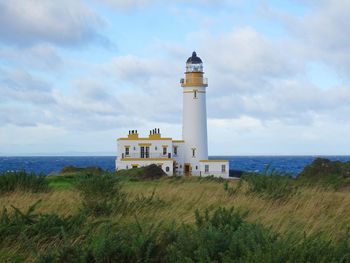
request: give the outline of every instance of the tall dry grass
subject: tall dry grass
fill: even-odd
[[[115,221],[131,222],[135,220],[135,216],[142,222],[158,222],[162,221],[169,222],[175,221],[179,223],[195,223],[194,213],[196,209],[203,210],[207,208],[226,207],[233,207],[250,212],[247,219],[251,222],[259,221],[264,225],[280,233],[295,232],[308,235],[314,233],[322,232],[327,239],[334,240],[339,240],[346,234],[350,226],[350,193],[346,191],[338,191],[315,187],[299,188],[298,192],[290,198],[282,201],[267,199],[255,194],[248,194],[243,188],[230,197],[224,189],[223,183],[219,182],[196,178],[187,178],[175,179],[167,178],[162,180],[131,182],[124,183],[123,188],[131,199],[141,195],[150,197],[155,190],[155,196],[163,202],[161,206],[136,210],[128,214],[118,214],[107,217]],[[81,208],[82,199],[74,189],[54,189],[50,192],[44,193],[15,192],[0,196],[0,208],[13,206],[25,210],[39,199],[43,200],[37,208],[37,212],[54,213],[64,216],[73,214]],[[231,181],[230,185],[235,187],[236,181]]]
[[[137,182],[127,185],[125,189],[130,195],[145,194],[150,194],[155,189],[157,196],[166,202],[167,206],[156,211],[150,210],[142,211],[137,215],[144,220],[157,221],[173,221],[188,223],[194,223],[194,211],[197,209],[203,210],[207,208],[214,208],[219,206],[228,207],[235,207],[240,209],[249,211],[248,220],[252,222],[258,221],[267,226],[280,233],[295,232],[308,235],[315,233],[322,232],[327,239],[333,240],[337,240],[343,237],[347,232],[350,226],[350,193],[315,187],[299,188],[298,192],[290,198],[282,201],[269,199],[264,198],[256,194],[249,194],[243,189],[231,196],[224,191],[222,183],[202,180],[195,178],[187,178],[177,182],[170,179],[160,180],[156,185],[152,183],[148,184],[144,182]],[[234,186],[238,181],[233,181],[229,184]]]

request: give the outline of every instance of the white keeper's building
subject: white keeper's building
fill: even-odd
[[[179,81],[183,89],[183,117],[182,140],[173,140],[172,138],[162,137],[159,129],[152,129],[147,137],[140,137],[137,130],[131,130],[126,138],[118,138],[118,152],[116,162],[116,169],[130,169],[154,164],[158,165],[169,175],[178,175],[211,176],[229,178],[229,162],[226,160],[208,160],[207,126],[206,103],[206,97],[207,79],[203,77],[204,73],[202,60],[193,52],[192,56],[187,59],[185,77]]]

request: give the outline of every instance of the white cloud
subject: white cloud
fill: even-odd
[[[23,48],[19,50],[13,47],[5,47],[5,46],[0,49],[0,57],[5,61],[18,67],[31,68],[36,68],[42,70],[56,70],[60,68],[63,64],[63,60],[53,45],[45,43],[41,43],[43,44],[38,44],[27,48]]]
[[[14,101],[18,101],[22,103],[37,104],[43,105],[47,104],[56,103],[51,93],[51,89],[50,84],[38,78],[34,77],[29,73],[25,71],[19,70],[13,70],[15,71],[4,72],[0,72],[0,100],[5,101],[13,100]]]
[[[0,0],[0,41],[17,45],[30,45],[38,43],[47,42],[63,45],[68,45],[83,44],[87,41],[96,38],[100,38],[96,30],[103,23],[100,17],[90,8],[79,0],[73,1],[66,0],[58,1],[50,0],[46,1],[32,0],[13,0],[9,1],[5,0]]]

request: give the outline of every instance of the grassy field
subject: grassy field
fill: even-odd
[[[120,173],[118,182],[127,200],[138,200],[140,206],[136,201],[132,201],[134,205],[129,207],[130,211],[108,213],[99,215],[89,215],[87,221],[92,222],[106,220],[111,223],[128,225],[137,222],[152,225],[160,223],[164,225],[196,225],[196,211],[203,212],[207,209],[214,211],[217,207],[232,208],[247,213],[245,220],[249,223],[258,224],[283,237],[295,236],[300,238],[317,235],[317,237],[336,246],[340,242],[348,238],[350,223],[350,195],[347,189],[340,189],[336,190],[315,185],[302,186],[290,179],[293,190],[293,195],[275,198],[256,191],[252,191],[248,183],[244,181],[232,180],[226,183],[222,180],[207,178],[184,177],[162,178],[154,180],[138,180],[133,176]],[[22,211],[27,211],[29,207],[41,199],[35,210],[37,214],[54,214],[61,217],[73,216],[82,211],[83,197],[82,192],[77,190],[76,186],[77,176],[71,175],[67,176],[52,176],[48,178],[49,191],[35,192],[15,190],[0,194],[0,201],[1,207],[6,208],[9,214],[13,213],[13,206]],[[43,241],[43,244],[35,244],[35,254],[30,247],[21,245],[21,242],[3,242],[0,248],[0,262],[16,260],[20,261],[37,261],[37,254],[62,245],[60,242],[53,242]],[[79,234],[75,242],[79,243]],[[122,209],[127,210],[128,205]]]

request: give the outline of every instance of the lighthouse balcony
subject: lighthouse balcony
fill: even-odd
[[[183,87],[190,86],[188,87],[195,86],[208,86],[208,82],[207,78],[201,77],[186,77],[188,78],[184,78],[180,79],[181,86]]]
[[[132,159],[136,158],[145,159],[171,159],[172,157],[171,153],[168,153],[164,154],[157,152],[159,153],[150,153],[144,152],[146,153],[140,152],[136,153],[131,153],[127,155],[124,153],[123,152],[121,158],[124,159],[128,159],[128,158]]]

